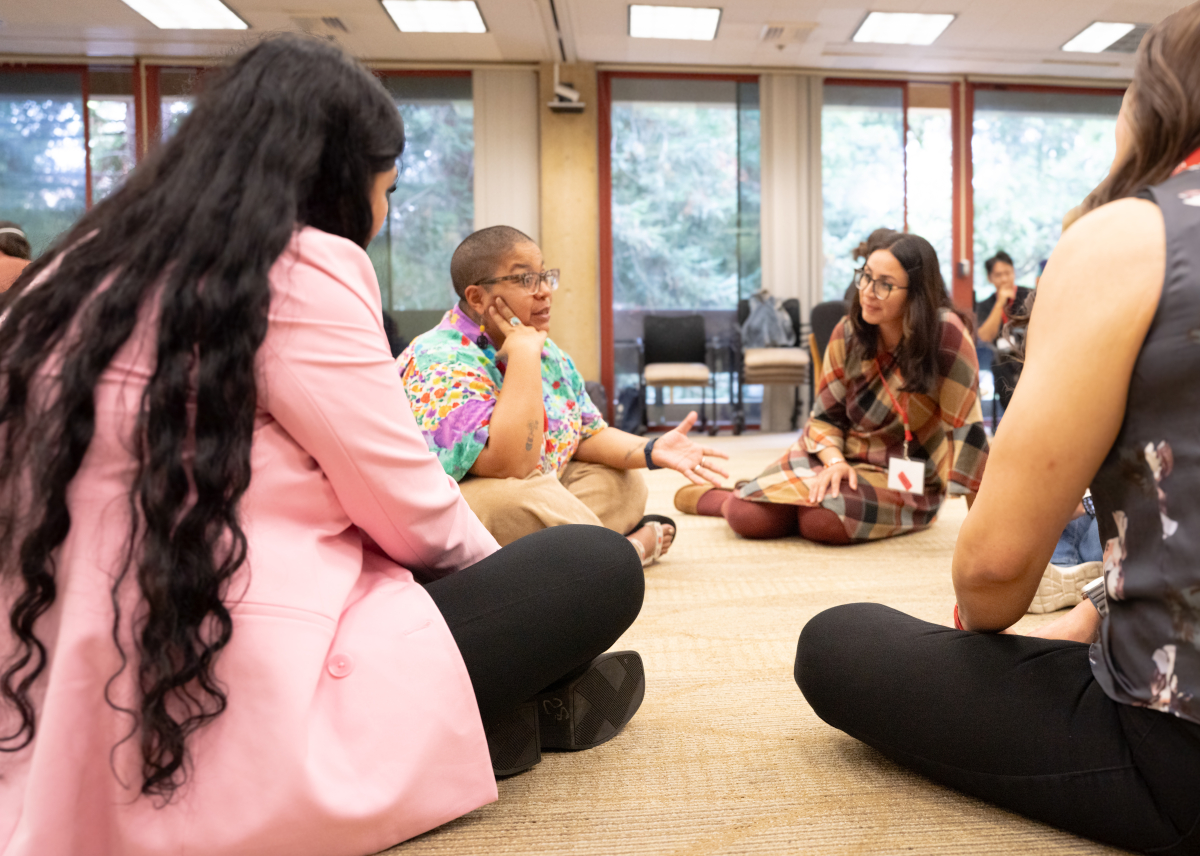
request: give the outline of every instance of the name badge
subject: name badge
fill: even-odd
[[[918,460],[908,460],[897,457],[889,458],[888,489],[923,495],[925,468],[924,461]]]

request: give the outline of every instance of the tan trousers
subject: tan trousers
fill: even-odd
[[[544,528],[569,524],[598,525],[627,535],[644,515],[648,492],[644,477],[637,470],[619,470],[600,464],[570,461],[560,478],[555,474],[543,474],[537,471],[525,479],[509,478],[502,479],[467,476],[460,484],[460,490],[470,507],[502,546]]]

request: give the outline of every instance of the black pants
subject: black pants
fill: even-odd
[[[591,660],[608,649],[635,620],[643,603],[645,577],[635,549],[625,537],[599,526],[569,525],[542,530],[510,544],[480,562],[426,586],[454,636],[464,660],[485,722],[514,708],[558,680],[585,667]]]
[[[1079,835],[1132,850],[1177,854],[1200,853],[1200,726],[1163,713],[1111,701],[1091,675],[1087,645],[1019,636],[970,633],[927,623],[878,604],[852,604],[828,610],[811,619],[800,636],[795,667],[795,681],[820,718],[898,762],[948,786]]]

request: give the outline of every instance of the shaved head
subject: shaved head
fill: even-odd
[[[493,277],[508,253],[515,247],[525,243],[536,244],[529,236],[514,228],[500,225],[486,228],[469,235],[458,247],[452,256],[450,268],[453,287],[457,295],[462,298],[467,287]]]

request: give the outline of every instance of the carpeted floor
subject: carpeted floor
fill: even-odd
[[[647,595],[641,616],[615,648],[639,650],[647,668],[647,689],[643,708],[620,736],[591,752],[550,754],[533,770],[499,783],[500,801],[387,852],[399,856],[423,854],[646,854],[678,856],[708,854],[1092,854],[1116,852],[949,791],[907,772],[819,720],[807,705],[791,677],[796,641],[802,625],[818,611],[845,602],[878,601],[931,621],[949,624],[953,600],[949,571],[956,534],[966,511],[963,500],[948,501],[937,524],[924,533],[879,543],[841,548],[822,547],[801,541],[753,542],[737,538],[720,519],[685,517],[673,511],[672,496],[683,480],[676,472],[648,472],[651,512],[667,513],[679,522],[679,536],[666,561],[647,571]],[[717,438],[711,443],[730,454],[733,479],[753,477],[792,440],[785,434]],[[1029,616],[1019,626],[1049,618]]]

